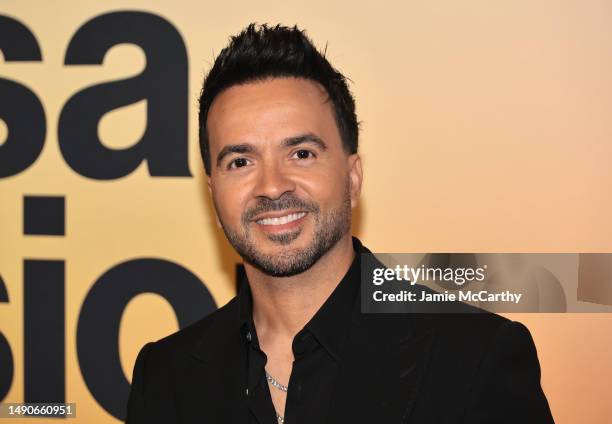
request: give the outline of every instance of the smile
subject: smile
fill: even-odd
[[[265,218],[255,221],[261,225],[266,225],[275,226],[287,224],[291,222],[295,221],[305,216],[307,212],[301,212],[297,213],[294,213],[283,216],[277,217]]]

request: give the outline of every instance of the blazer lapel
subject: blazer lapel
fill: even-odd
[[[184,423],[241,423],[248,422],[248,408],[246,402],[246,357],[244,345],[237,330],[224,342],[214,346],[207,344],[205,340],[201,341],[186,359],[183,371],[178,375],[176,385],[179,422]]]
[[[418,394],[419,387],[427,370],[433,339],[433,333],[429,332],[413,337],[409,337],[401,341],[393,353],[387,357],[381,359],[383,374],[388,375],[390,379],[386,382],[381,381],[379,390],[384,393],[388,403],[383,414],[388,417],[386,422],[407,423]]]
[[[377,315],[368,316],[364,315],[360,327],[351,337],[345,352],[340,375],[330,413],[327,423],[344,422],[377,422],[393,424],[407,423],[418,393],[419,388],[427,369],[434,337],[430,330],[419,334],[409,331],[401,324],[406,322],[405,318],[396,325],[397,316]]]

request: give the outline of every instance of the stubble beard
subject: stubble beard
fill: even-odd
[[[342,204],[338,207],[322,215],[319,206],[315,203],[302,200],[289,193],[276,200],[261,199],[255,207],[248,210],[243,214],[241,227],[240,231],[234,231],[224,224],[219,216],[219,220],[229,242],[243,259],[266,274],[276,277],[286,277],[299,274],[309,269],[345,235],[350,231],[351,223],[351,203],[349,186],[347,183]],[[307,211],[314,219],[314,227],[312,241],[305,248],[294,248],[288,247],[275,255],[263,253],[253,240],[250,229],[253,224],[252,218],[263,212],[284,210],[291,208]],[[287,246],[301,235],[303,229],[296,229],[295,231],[266,235],[267,239],[280,246]]]

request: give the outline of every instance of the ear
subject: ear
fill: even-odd
[[[349,175],[350,187],[351,207],[355,208],[357,204],[360,197],[361,190],[363,178],[363,174],[360,156],[356,153],[349,156]]]
[[[211,178],[209,177],[207,177],[207,186],[212,200],[212,193]],[[215,213],[215,219],[218,227],[221,228],[222,228],[220,221],[218,217],[218,214],[216,210],[216,207],[214,207]],[[213,203],[214,205],[214,201],[213,199]]]

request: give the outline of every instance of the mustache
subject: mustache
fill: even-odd
[[[272,200],[268,198],[258,198],[255,206],[246,210],[243,215],[243,223],[247,223],[253,220],[258,215],[266,212],[287,210],[292,209],[299,209],[304,211],[317,213],[320,209],[316,203],[303,200],[290,193],[288,193],[275,200]]]

